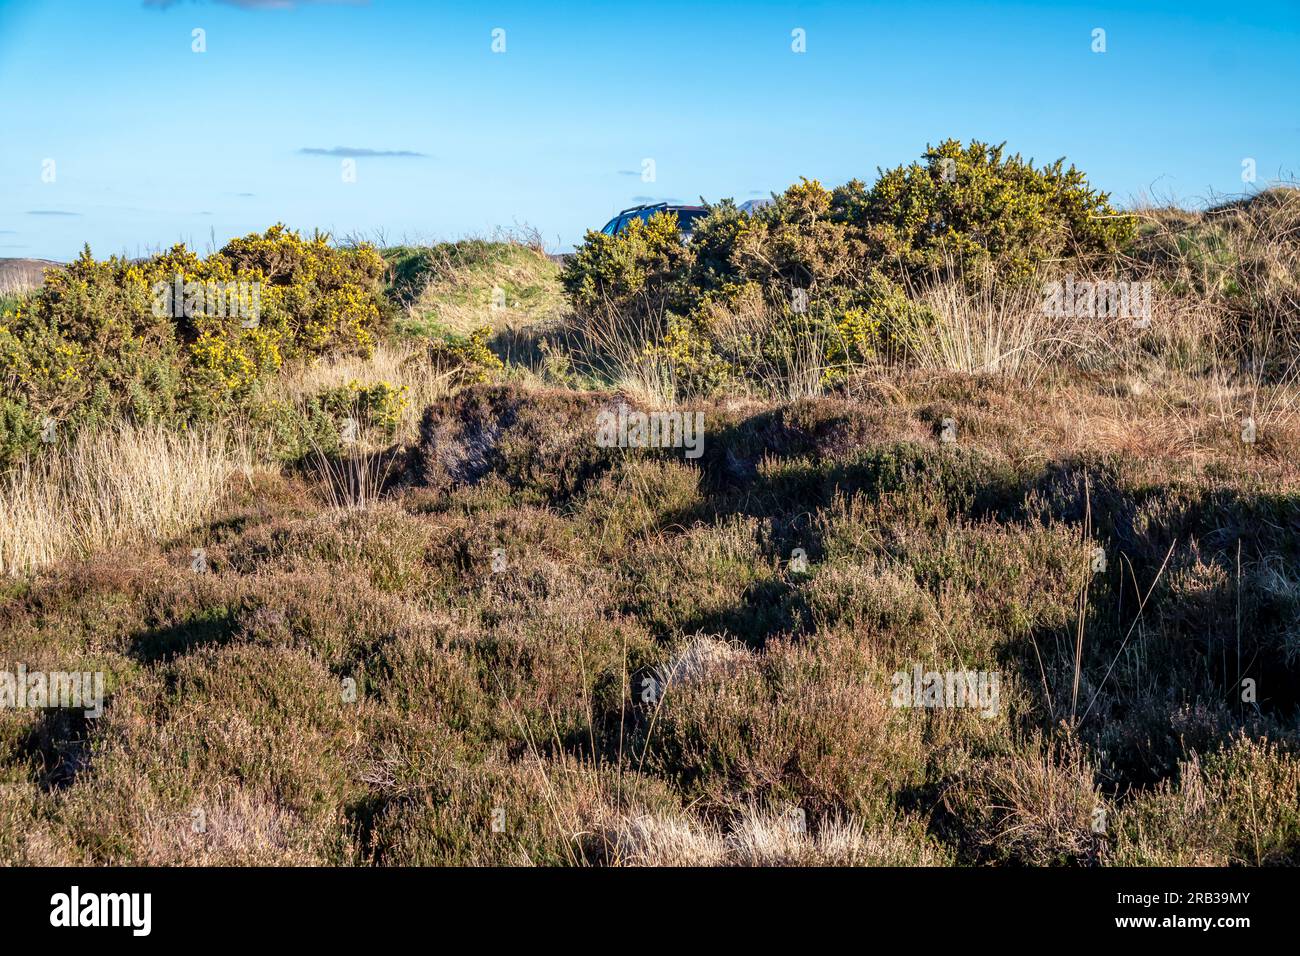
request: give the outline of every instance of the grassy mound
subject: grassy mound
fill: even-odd
[[[497,329],[555,320],[565,309],[563,294],[558,282],[560,268],[541,248],[512,241],[491,241],[474,239],[423,247],[395,247],[383,250],[391,271],[391,295],[403,312],[396,324],[399,332],[410,335],[449,334],[462,337],[483,326]]]

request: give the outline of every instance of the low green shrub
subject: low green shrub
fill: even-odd
[[[480,384],[486,382],[505,365],[487,344],[492,332],[491,327],[483,326],[474,330],[466,337],[448,335],[434,340],[429,344],[428,353],[431,364],[438,372],[447,375],[454,385]]]
[[[861,242],[869,256],[887,268],[913,275],[946,268],[951,260],[973,273],[991,265],[1005,278],[1029,279],[1043,260],[1071,256],[1083,259],[1115,253],[1135,235],[1134,220],[1116,213],[1106,193],[1091,189],[1083,172],[1061,160],[1039,168],[1017,154],[1006,156],[1003,147],[973,141],[966,146],[951,138],[925,150],[921,162],[884,171],[870,190],[855,180],[835,192],[835,216],[850,226],[850,237]]]
[[[379,286],[385,263],[371,247],[340,248],[321,233],[308,240],[278,224],[265,232],[230,241],[221,251],[202,259],[182,245],[144,260],[94,260],[88,248],[70,265],[47,273],[43,287],[0,314],[0,378],[6,397],[0,463],[30,446],[31,423],[53,418],[61,430],[73,431],[111,417],[182,423],[218,418],[253,404],[264,381],[288,363],[336,353],[370,354],[380,327]]]
[[[675,214],[659,213],[647,221],[635,220],[616,237],[588,230],[585,241],[569,261],[561,275],[561,281],[575,308],[581,315],[604,315],[634,312],[647,316],[660,316],[667,311],[682,311],[689,303],[685,287],[691,256],[679,233]]]
[[[250,410],[250,421],[269,437],[269,444],[276,458],[285,462],[299,462],[314,455],[334,455],[349,443],[386,443],[394,437],[409,403],[407,386],[396,386],[384,381],[366,384],[353,381],[346,384],[320,390],[297,405],[281,401],[263,402]]]
[[[996,146],[947,140],[923,153],[923,161],[884,172],[870,189],[858,179],[832,190],[805,178],[753,213],[742,213],[730,199],[713,205],[685,244],[670,213],[635,222],[616,237],[590,231],[561,276],[575,312],[576,331],[589,349],[618,355],[608,366],[626,372],[629,352],[659,371],[650,380],[670,383],[678,398],[709,393],[740,380],[769,387],[775,381],[794,394],[840,384],[855,369],[885,355],[897,355],[916,337],[928,334],[935,318],[908,296],[907,287],[923,279],[996,275],[1003,281],[1029,282],[1043,262],[1071,257],[1084,264],[1116,255],[1135,233],[1132,218],[1115,213],[1106,194],[1090,188],[1082,172],[1059,161],[1040,168]],[[627,345],[632,337],[651,344],[641,353]]]

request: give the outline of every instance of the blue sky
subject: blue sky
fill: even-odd
[[[184,240],[200,250],[281,220],[296,228],[412,240],[453,238],[530,225],[555,249],[565,249],[640,197],[686,201],[765,195],[805,176],[832,185],[916,158],[926,144],[948,137],[990,139],[1043,163],[1064,155],[1122,203],[1146,195],[1198,204],[1211,195],[1242,193],[1242,160],[1255,159],[1259,186],[1300,170],[1300,5],[1296,1],[1115,3],[701,3],[453,3],[386,0],[362,2],[68,0],[0,0],[0,256],[70,258],[88,241],[96,254],[140,254]],[[1091,50],[1093,29],[1106,30],[1106,53]],[[335,148],[420,155],[335,155]],[[792,52],[794,29],[806,31],[806,53]],[[192,52],[195,28],[205,30],[206,53]],[[505,30],[505,53],[493,53],[493,29]],[[344,182],[343,159],[355,161],[355,182]],[[655,182],[641,179],[645,159],[654,160]]]

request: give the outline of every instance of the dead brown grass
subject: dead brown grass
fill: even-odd
[[[222,430],[180,433],[153,426],[122,425],[76,438],[67,449],[22,462],[0,480],[0,574],[23,573],[52,562],[144,539],[158,540],[180,532],[206,517],[227,492],[231,478],[248,477],[254,465],[246,446]]]

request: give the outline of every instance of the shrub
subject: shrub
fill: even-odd
[[[20,405],[36,421],[47,415],[76,428],[121,415],[138,422],[184,422],[215,418],[252,402],[260,384],[289,362],[337,352],[367,354],[373,349],[380,318],[377,295],[384,262],[370,247],[337,248],[321,233],[308,240],[280,225],[236,240],[205,260],[179,244],[166,253],[136,262],[117,257],[97,262],[88,250],[65,268],[48,272],[43,287],[0,317],[0,378],[9,396],[5,432],[12,436]],[[213,294],[230,287],[213,283],[241,284],[238,303],[220,296],[195,309],[197,293]],[[0,441],[0,451],[12,459],[14,440]],[[179,281],[184,302],[170,301]]]
[[[431,364],[441,374],[448,376],[455,385],[480,384],[486,382],[497,372],[504,368],[502,361],[488,346],[488,340],[492,332],[491,327],[483,326],[476,329],[466,338],[452,335],[431,342],[428,351]]]
[[[353,380],[341,385],[323,388],[295,402],[276,400],[261,404],[251,411],[251,421],[269,437],[272,453],[282,462],[300,462],[315,455],[334,455],[351,442],[386,443],[395,437],[410,402],[408,385],[396,386],[386,381],[365,384]]]
[[[1193,753],[1181,764],[1178,779],[1168,778],[1122,807],[1116,821],[1115,846],[1110,862],[1117,865],[1200,866],[1265,865],[1295,866],[1300,857],[1300,761],[1285,745],[1238,736],[1205,758]]]
[[[749,381],[786,395],[810,394],[843,383],[854,370],[879,358],[930,353],[920,347],[936,327],[935,310],[910,299],[905,289],[919,279],[955,273],[965,282],[992,274],[1025,287],[1043,261],[1071,256],[1083,261],[1116,254],[1134,234],[1133,220],[1115,213],[1105,194],[1089,188],[1083,173],[1061,161],[1039,168],[998,146],[949,140],[925,151],[924,161],[884,172],[870,189],[857,179],[830,191],[815,180],[802,179],[753,214],[743,214],[730,199],[711,206],[688,244],[681,244],[672,216],[659,215],[614,237],[592,232],[564,270],[563,281],[576,313],[575,333],[584,350],[605,357],[591,363],[597,371],[679,397],[710,393],[726,382]]]
[[[1088,865],[1096,862],[1102,842],[1092,823],[1098,812],[1108,809],[1095,784],[1095,770],[1085,749],[1070,739],[1060,743],[1032,740],[1017,751],[988,758],[971,767],[946,794],[945,801],[964,827],[966,842],[976,858],[1027,866]]]
[[[693,256],[690,279],[691,285],[706,295],[720,291],[725,292],[742,281],[740,272],[733,258],[738,236],[748,223],[749,217],[738,209],[732,199],[725,199],[708,207],[708,214],[697,221],[690,245]]]
[[[0,462],[13,460],[31,452],[38,447],[41,430],[32,413],[25,403],[5,398],[0,400]]]
[[[862,247],[853,243],[848,226],[833,216],[833,194],[824,189],[818,181],[805,179],[790,187],[771,204],[743,220],[737,232],[731,259],[743,277],[760,283],[777,295],[788,300],[793,289],[804,289],[812,299],[823,291],[838,287],[856,287],[864,279],[866,270]]]
[[[647,346],[641,355],[647,363],[663,368],[662,379],[670,383],[674,395],[682,397],[711,394],[727,383],[731,375],[731,367],[715,350],[711,340],[697,323],[671,315],[662,341]]]
[[[584,316],[601,316],[632,311],[657,316],[667,311],[684,311],[686,293],[684,280],[690,263],[690,252],[681,239],[675,213],[657,213],[647,221],[635,220],[619,235],[613,236],[589,230],[583,244],[572,257],[561,275],[561,281],[576,310]]]
[[[315,401],[323,410],[337,418],[353,417],[361,428],[375,429],[386,435],[391,435],[396,429],[407,403],[405,386],[395,387],[386,381],[367,385],[352,381],[346,385],[324,390]]]
[[[912,274],[944,267],[949,259],[977,265],[990,262],[1007,276],[1028,279],[1038,261],[1068,255],[1084,257],[1115,252],[1135,234],[1132,219],[1117,216],[1107,194],[1089,188],[1084,173],[1060,160],[1038,169],[1018,155],[1005,156],[1003,147],[973,141],[966,147],[952,138],[926,150],[922,162],[885,171],[869,191],[857,180],[834,192],[835,214],[882,264]]]
[[[0,317],[0,375],[6,394],[27,407],[36,418],[46,415],[62,420],[74,416],[83,423],[115,411],[127,412],[140,422],[170,415],[176,405],[178,349],[174,328],[152,317],[148,292],[140,272],[120,258],[97,264],[87,252],[65,269],[48,272],[45,285],[12,313]]]

